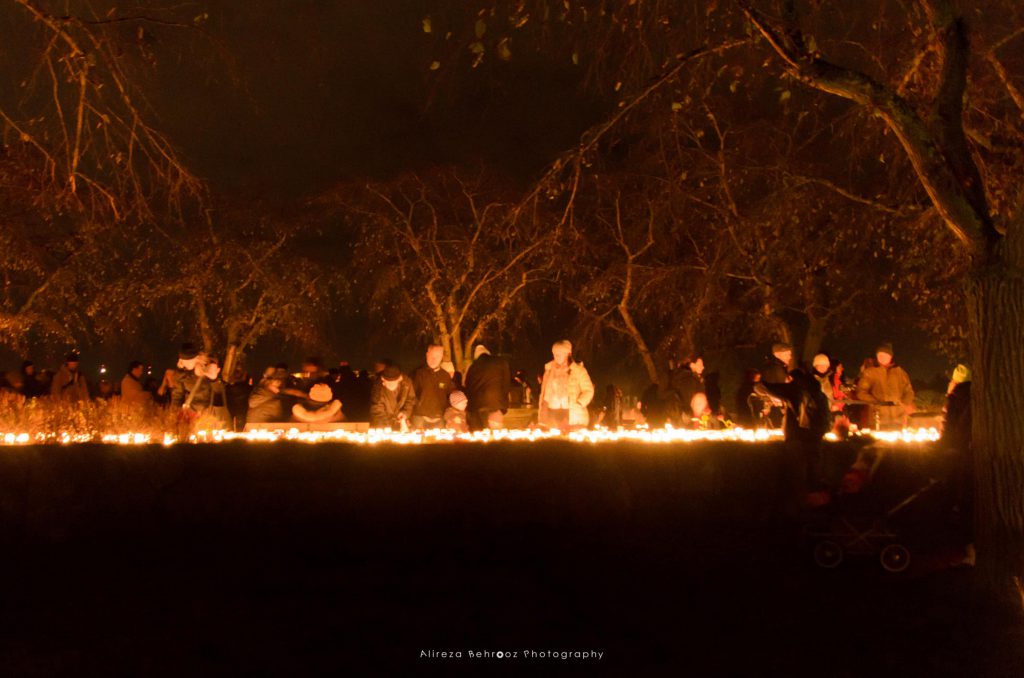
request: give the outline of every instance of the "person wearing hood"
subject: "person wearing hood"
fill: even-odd
[[[589,413],[587,408],[594,396],[594,386],[583,363],[572,361],[572,345],[568,340],[555,342],[552,347],[553,360],[546,364],[539,397],[538,423],[542,426],[563,431],[569,431],[586,427],[589,423]]]
[[[292,408],[292,416],[295,421],[310,423],[332,423],[339,422],[344,420],[341,401],[333,398],[333,394],[329,385],[325,383],[313,384],[308,394],[307,402],[296,403]]]
[[[81,402],[88,401],[90,397],[88,384],[84,375],[79,371],[80,359],[78,352],[73,352],[66,357],[65,362],[55,375],[51,384],[50,394],[56,400],[66,402]]]
[[[412,381],[397,367],[392,365],[385,368],[373,384],[371,392],[370,417],[370,428],[387,428],[404,431],[408,429],[416,399]]]
[[[914,411],[914,391],[909,376],[905,370],[896,364],[893,358],[893,348],[891,343],[883,343],[877,348],[875,361],[863,370],[857,384],[857,399],[871,404],[878,422],[882,426],[895,427],[905,427],[909,414]]]
[[[477,345],[474,351],[474,360],[466,373],[464,390],[468,399],[467,411],[471,429],[478,430],[486,428],[499,429],[504,427],[504,416],[509,407],[509,392],[511,388],[511,370],[508,362],[500,357],[493,356],[484,345]]]

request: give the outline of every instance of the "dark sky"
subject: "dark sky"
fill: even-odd
[[[150,94],[160,125],[182,150],[198,174],[208,179],[216,192],[265,201],[285,210],[339,181],[366,176],[381,177],[429,165],[484,161],[525,184],[605,112],[604,106],[581,95],[573,67],[522,54],[507,64],[489,64],[487,73],[461,70],[458,89],[440,89],[428,107],[433,37],[423,33],[421,20],[429,11],[427,0],[221,0],[202,4],[208,38],[190,39],[194,49],[181,52],[182,34],[162,28],[155,32],[156,80]],[[374,347],[405,361],[419,361],[421,352],[408,346],[404,355],[395,347]],[[362,362],[370,358],[340,345],[331,360],[344,356]],[[930,373],[935,362],[929,351],[927,364],[908,366]],[[99,350],[94,357],[115,363],[121,360]],[[168,340],[166,360],[174,348]],[[160,354],[143,358],[160,362]]]
[[[259,0],[212,3],[205,26],[214,40],[205,46],[213,53],[160,64],[161,84],[156,104],[170,133],[204,176],[218,188],[285,200],[314,193],[342,178],[383,175],[432,164],[486,159],[520,180],[528,180],[558,152],[572,144],[601,111],[579,97],[572,68],[522,58],[503,68],[497,81],[471,72],[456,91],[443,89],[428,108],[428,66],[432,60],[431,39],[421,29],[425,3],[402,0],[348,0],[342,3],[310,0]],[[217,56],[214,45],[220,40],[232,58]]]

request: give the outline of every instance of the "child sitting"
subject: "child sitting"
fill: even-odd
[[[443,415],[446,428],[459,432],[468,433],[469,429],[466,417],[466,410],[468,402],[467,396],[461,391],[452,391],[449,397],[450,406],[445,410]]]

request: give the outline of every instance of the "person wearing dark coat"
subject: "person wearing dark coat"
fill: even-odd
[[[449,406],[449,397],[455,388],[450,374],[441,367],[444,351],[440,345],[432,345],[427,348],[424,365],[418,368],[413,374],[412,381],[416,398],[412,414],[412,425],[414,429],[437,428],[444,428],[444,412]]]
[[[772,345],[772,355],[761,371],[762,377],[763,384],[780,384],[790,382],[790,366],[792,363],[792,346],[784,342],[777,342]]]
[[[940,443],[953,455],[954,478],[952,484],[954,509],[967,555],[964,559],[964,564],[973,565],[975,557],[974,548],[974,469],[971,447],[971,371],[966,365],[958,364],[953,373],[947,392]]]
[[[407,430],[416,400],[412,381],[396,367],[392,365],[385,368],[372,386],[370,408],[370,428],[389,428],[393,430]]]
[[[498,429],[504,426],[504,415],[509,407],[509,393],[511,386],[511,370],[508,362],[501,358],[492,355],[484,345],[478,345],[475,349],[473,362],[467,371],[465,379],[465,390],[469,403],[467,410],[471,429],[478,430],[486,428]]]
[[[671,372],[670,381],[671,397],[675,405],[673,413],[674,419],[673,424],[681,427],[689,424],[692,417],[699,417],[702,413],[692,412],[693,397],[698,393],[705,393],[705,383],[703,375],[705,365],[702,357],[696,355],[695,357],[685,358],[678,367]]]
[[[250,424],[275,423],[288,421],[289,417],[287,413],[285,399],[281,391],[288,378],[286,370],[278,368],[270,368],[249,394],[247,403],[246,422]]]
[[[789,373],[789,381],[785,383],[761,383],[755,386],[754,392],[782,400],[785,411],[784,426],[785,445],[777,487],[777,510],[786,518],[795,518],[800,509],[807,505],[809,489],[818,490],[823,488],[821,468],[821,441],[829,427],[829,405],[816,379],[798,370]]]
[[[27,398],[37,398],[46,394],[47,390],[45,385],[38,378],[33,361],[29,360],[25,360],[22,364],[21,368],[22,382],[21,393]]]
[[[180,348],[175,384],[171,394],[170,403],[172,410],[190,410],[195,413],[201,412],[213,404],[213,390],[211,382],[219,373],[219,368],[213,367],[208,357],[199,351],[191,343],[186,343]]]

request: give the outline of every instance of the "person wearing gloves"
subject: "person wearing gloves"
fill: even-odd
[[[553,360],[546,364],[540,390],[538,422],[543,427],[568,431],[585,427],[589,424],[588,406],[594,395],[594,386],[584,365],[580,362],[573,361],[571,342],[564,340],[555,343],[552,347]]]

